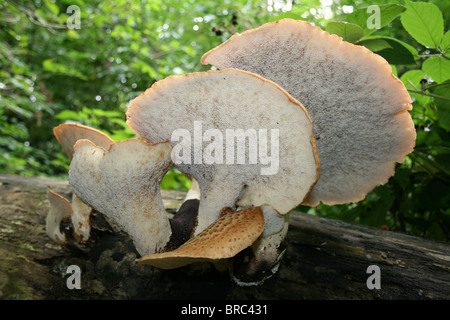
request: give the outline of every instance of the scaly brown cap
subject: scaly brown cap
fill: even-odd
[[[231,212],[227,209],[225,214],[218,220],[202,232],[175,250],[163,253],[148,255],[137,260],[138,262],[154,266],[163,269],[172,269],[196,262],[217,260],[231,258],[241,251],[253,244],[263,231],[264,227],[264,216],[260,207],[257,207],[235,212]]]

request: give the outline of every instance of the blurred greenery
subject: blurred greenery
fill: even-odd
[[[27,176],[40,175],[67,178],[69,162],[53,135],[52,127],[64,122],[76,122],[97,128],[117,140],[124,140],[135,136],[125,123],[125,112],[131,100],[157,81],[170,75],[209,70],[200,64],[201,55],[229,38],[232,34],[256,27],[267,22],[287,18],[306,20],[353,43],[365,46],[383,57],[392,65],[393,71],[406,85],[414,101],[412,114],[417,130],[417,144],[415,150],[398,168],[388,184],[378,187],[358,204],[330,206],[320,205],[315,208],[299,207],[310,213],[413,234],[433,239],[448,241],[450,236],[450,34],[447,30],[449,23],[450,2],[437,0],[425,2],[366,0],[355,1],[339,0],[230,0],[218,2],[210,0],[195,1],[129,0],[102,1],[98,0],[7,0],[0,3],[0,172]],[[172,168],[164,179],[161,187],[171,189],[187,189],[191,182]],[[372,27],[374,9],[370,5],[378,5],[381,20],[379,26]]]

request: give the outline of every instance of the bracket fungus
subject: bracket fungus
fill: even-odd
[[[77,141],[81,139],[86,139],[92,141],[96,145],[101,147],[105,149],[108,149],[110,145],[115,142],[108,136],[102,132],[96,129],[83,125],[72,123],[65,123],[61,124],[53,129],[54,134],[57,140],[62,147],[66,155],[72,160],[74,153],[74,146]]]
[[[396,162],[402,162],[415,146],[415,129],[410,115],[411,99],[403,84],[392,74],[389,64],[379,56],[362,47],[345,42],[340,38],[302,21],[283,19],[237,35],[203,55],[201,62],[221,69],[169,77],[155,83],[133,101],[126,114],[128,126],[141,138],[115,142],[97,130],[80,125],[66,124],[56,127],[54,133],[66,153],[72,160],[69,172],[69,181],[74,193],[72,204],[49,189],[49,198],[52,205],[47,221],[47,231],[54,241],[66,241],[58,226],[62,217],[70,214],[74,222],[78,204],[88,205],[112,220],[131,237],[141,258],[137,262],[171,270],[195,262],[227,262],[232,279],[239,285],[257,285],[276,272],[287,245],[286,239],[289,223],[289,212],[299,205],[336,204],[360,201],[377,185],[385,183],[393,174]],[[192,187],[174,218],[169,218],[163,206],[160,190],[161,180],[172,165],[192,180]]]
[[[198,234],[211,224],[216,221],[222,208],[238,206],[245,209],[253,206],[270,205],[280,214],[286,214],[302,202],[319,176],[319,163],[310,119],[302,105],[276,84],[252,73],[234,69],[227,70],[202,72],[179,76],[172,76],[157,82],[133,101],[127,112],[127,124],[143,139],[152,143],[170,140],[174,148],[172,155],[175,166],[182,172],[191,176],[198,182],[200,189],[200,203],[195,234]],[[264,170],[272,170],[266,166],[272,165],[269,160],[276,161],[276,170],[264,175]],[[270,147],[267,136],[270,129]],[[234,145],[236,139],[238,146],[236,152]],[[267,157],[269,152],[272,158]]]
[[[191,238],[193,226],[189,226],[195,219],[198,208],[198,200],[192,199],[186,200],[173,219],[168,218],[161,199],[159,186],[164,175],[171,165],[170,155],[172,148],[168,142],[151,144],[142,140],[133,139],[113,143],[107,151],[84,138],[76,142],[74,156],[70,166],[69,179],[74,192],[81,199],[116,223],[123,231],[130,235],[138,252],[143,257],[137,261],[165,269],[178,267],[198,261],[212,261],[230,258],[254,243],[263,231],[265,221],[260,207],[252,208],[231,213],[232,210],[222,210],[222,217],[197,236]]]
[[[67,211],[69,206],[71,212],[70,217],[73,228],[73,236],[79,245],[87,243],[90,237],[90,217],[92,213],[92,208],[87,205],[83,202],[73,193],[71,203],[66,199],[60,195],[49,189],[48,196],[51,206],[49,216],[53,216],[58,215],[57,210],[62,210]],[[58,142],[69,159],[72,159],[74,154],[74,146],[77,141],[81,139],[87,139],[106,149],[113,143],[112,139],[100,131],[90,127],[73,123],[65,123],[54,128],[53,132]],[[47,224],[53,222],[49,217]],[[55,226],[49,228],[52,230]],[[61,211],[61,215],[65,211]]]
[[[230,210],[219,219],[197,235],[176,249],[172,251],[144,256],[137,261],[163,269],[172,269],[181,267],[195,262],[212,261],[218,261],[233,257],[256,241],[263,231],[265,222],[261,207],[256,207],[235,212]]]
[[[338,204],[360,201],[376,186],[387,182],[394,172],[395,162],[403,162],[406,155],[413,151],[415,143],[415,129],[412,119],[407,110],[411,109],[411,99],[403,83],[393,75],[388,62],[364,47],[345,42],[339,37],[328,33],[303,21],[285,19],[234,35],[224,43],[204,54],[201,63],[210,64],[220,69],[237,68],[258,74],[277,83],[304,105],[313,121],[315,136],[321,164],[321,176],[304,204],[314,206],[321,201],[326,204]]]
[[[172,158],[175,165],[180,171],[192,177],[199,184],[200,198],[195,235],[199,235],[204,230],[218,220],[221,209],[227,207],[243,209],[260,206],[271,206],[270,214],[274,216],[285,215],[304,201],[319,176],[319,161],[312,131],[311,119],[301,104],[275,83],[249,72],[235,69],[194,73],[182,76],[172,76],[156,83],[133,101],[127,112],[127,124],[143,139],[152,143],[170,140],[173,147]],[[251,261],[252,268],[274,269],[278,262],[280,254],[279,250],[284,238],[273,236],[259,242],[261,246],[255,245],[255,253]],[[270,144],[267,136],[270,129]],[[274,167],[269,159],[276,162]],[[234,144],[237,140],[237,151]],[[269,217],[268,221],[275,220]]]
[[[125,232],[131,237],[139,254],[144,255],[162,251],[170,240],[171,234],[170,223],[162,202],[160,191],[160,182],[171,165],[170,155],[171,147],[169,143],[151,144],[141,140],[133,139],[115,142],[106,150],[87,140],[81,139],[74,145],[75,152],[69,169],[69,182],[75,194],[83,201],[112,220]]]
[[[73,213],[72,207],[70,202],[65,198],[59,194],[55,192],[49,187],[47,187],[47,197],[50,203],[50,209],[47,215],[46,220],[46,231],[49,237],[54,241],[62,245],[66,244],[67,239],[64,233],[60,230],[61,221],[65,218],[70,217]]]

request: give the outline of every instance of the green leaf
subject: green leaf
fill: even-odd
[[[421,70],[412,70],[405,72],[400,78],[400,79],[404,84],[407,89],[409,89],[420,90],[421,88],[421,83],[420,85],[421,80],[425,78],[425,73]],[[410,96],[416,100],[414,101],[416,101],[422,105],[423,105],[430,101],[430,97],[415,93],[410,93]]]
[[[329,22],[327,25],[327,31],[332,34],[335,34],[343,38],[344,41],[347,41],[353,43],[360,39],[363,35],[364,34],[364,30],[359,26],[355,24],[347,22]]]
[[[437,83],[441,83],[450,78],[450,60],[445,58],[436,56],[437,57],[431,57],[424,61],[422,66],[422,70]]]
[[[64,74],[68,76],[71,76],[79,78],[83,80],[87,80],[87,77],[80,72],[74,68],[70,68],[68,65],[55,62],[53,59],[47,59],[45,60],[44,60],[42,64],[43,64],[44,70],[51,72]]]
[[[163,179],[161,183],[161,189],[169,189],[184,190],[188,190],[190,186],[190,181],[178,171],[173,168],[171,168],[166,174]]]
[[[360,223],[367,225],[372,226],[378,227],[386,223],[387,212],[392,204],[394,198],[393,194],[389,192],[389,188],[387,185],[378,187],[366,196],[367,206],[365,212],[361,213],[360,219]]]
[[[394,177],[393,177],[395,181],[399,184],[402,189],[405,190],[408,186],[411,180],[411,175],[412,177],[411,171],[410,169],[402,168],[401,167],[396,169]]]
[[[434,148],[442,144],[442,140],[437,130],[426,131],[418,130],[417,133],[416,143],[416,147],[424,147],[428,148],[429,147]]]
[[[70,38],[77,39],[79,38],[79,34],[73,29],[68,29],[67,32],[67,34]]]
[[[392,47],[386,40],[382,39],[370,39],[366,40],[362,40],[357,42],[358,45],[362,45],[374,52],[376,52],[385,49],[392,49]]]
[[[71,110],[65,110],[59,113],[55,116],[56,119],[65,120],[76,120],[80,118],[80,117],[79,113]]]
[[[440,126],[444,129],[448,131],[450,131],[450,102],[445,100],[439,99],[435,99],[437,110],[438,118],[438,122]],[[439,96],[442,96],[450,98],[450,82],[439,86],[435,89],[434,93]]]
[[[434,158],[437,164],[442,168],[444,172],[448,175],[450,174],[450,169],[448,165],[450,162],[450,154],[446,153],[440,153],[442,154],[437,154]]]
[[[386,42],[390,47],[375,51],[384,58],[391,64],[397,65],[401,64],[403,65],[414,64],[416,59],[417,59],[418,53],[416,49],[410,45],[397,39],[391,37],[381,36],[370,36],[356,43],[358,44],[363,44],[370,40],[382,40]]]
[[[33,116],[33,112],[24,108],[17,104],[18,103],[17,98],[15,99],[11,99],[7,97],[5,97],[0,100],[1,104],[0,104],[2,108],[4,107],[7,109],[24,118],[30,118]]]
[[[364,29],[364,35],[367,35],[387,25],[404,11],[407,9],[404,6],[396,4],[389,4],[385,5],[381,5],[371,6],[357,10],[351,13],[347,16],[345,20],[358,25]]]
[[[439,46],[440,46],[441,50],[446,51],[450,50],[450,30],[445,33]]]
[[[425,46],[433,48],[437,48],[441,42],[444,31],[444,25],[442,13],[438,7],[432,3],[416,2],[411,2],[407,0],[406,3],[406,10],[401,17],[401,23],[406,30],[416,41]]]
[[[302,20],[302,18],[300,15],[290,12],[285,12],[287,13],[282,13],[276,16],[272,17],[270,17],[269,22],[273,22],[281,20],[287,18],[297,20]]]
[[[420,190],[416,194],[417,200],[421,202],[419,205],[426,209],[428,211],[439,211],[442,204],[450,193],[450,186],[446,183],[442,181],[437,177],[433,177],[433,178],[424,184]]]
[[[54,3],[51,3],[53,2],[47,0],[46,2],[45,0],[45,6],[56,16],[58,15],[60,10],[59,10],[58,6]]]
[[[107,117],[112,119],[115,118],[122,118],[123,114],[122,112],[118,111],[109,110],[105,110],[93,108],[88,111],[89,112],[100,117]]]
[[[390,64],[392,70],[393,76],[394,74],[397,78],[398,76],[398,74],[396,66],[392,64]]]
[[[110,134],[108,135],[115,141],[121,141],[126,140],[135,136],[136,134],[128,127],[126,127],[122,130],[115,130]]]

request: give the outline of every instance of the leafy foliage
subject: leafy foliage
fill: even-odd
[[[382,56],[391,64],[393,71],[407,87],[414,102],[411,113],[417,130],[416,150],[398,168],[388,184],[378,187],[360,203],[336,206],[321,205],[315,208],[298,208],[312,213],[364,224],[408,232],[435,239],[449,240],[450,229],[450,32],[445,30],[449,21],[450,3],[445,1],[412,2],[408,0],[363,0],[356,6],[353,1],[309,0],[300,2],[287,0],[190,1],[76,0],[8,0],[0,4],[0,159],[0,172],[27,175],[45,175],[66,178],[69,163],[53,135],[52,128],[63,122],[77,122],[100,129],[118,141],[135,136],[125,123],[125,112],[131,100],[157,81],[170,75],[206,70],[210,67],[199,64],[201,55],[230,37],[234,33],[256,27],[266,22],[289,18],[306,20],[355,44],[364,46]],[[172,169],[163,181],[162,188],[187,189],[190,181]],[[68,28],[70,22],[75,22],[79,13],[79,28]]]

